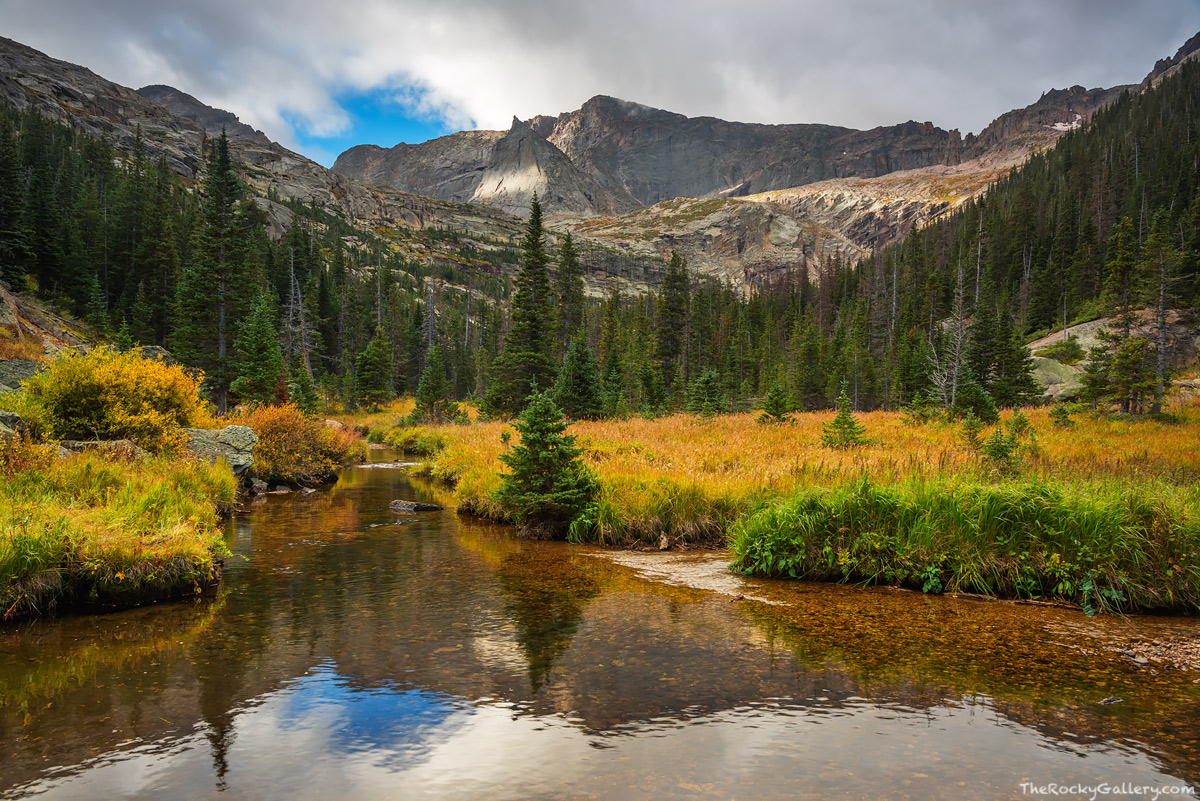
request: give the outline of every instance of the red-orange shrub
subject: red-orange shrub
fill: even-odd
[[[348,429],[336,430],[308,417],[294,403],[281,406],[259,406],[243,412],[237,422],[253,429],[260,439],[254,450],[254,473],[265,480],[300,483],[322,482],[333,478],[337,468],[365,459],[366,446],[360,435]]]

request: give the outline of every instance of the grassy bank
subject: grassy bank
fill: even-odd
[[[836,488],[810,488],[738,522],[730,533],[736,569],[759,575],[908,586],[928,592],[959,591],[1014,598],[1053,598],[1075,603],[1086,610],[1161,609],[1200,611],[1200,489],[1153,482],[1128,487],[1115,483],[1070,484],[1042,479],[991,485],[969,480],[939,480],[883,485],[864,479]]]
[[[61,459],[52,458],[48,448],[18,443],[1,445],[0,464],[0,617],[8,619],[66,606],[102,606],[190,593],[216,581],[225,547],[217,527],[222,513],[233,505],[236,485],[228,466],[186,459],[158,457],[143,460],[133,455],[84,453]]]
[[[571,426],[601,484],[597,502],[571,532],[578,539],[610,544],[674,542],[734,546],[741,566],[755,572],[833,580],[886,582],[934,590],[959,590],[1018,597],[1060,598],[1095,608],[1200,608],[1196,526],[1200,501],[1191,486],[1200,479],[1200,416],[1194,406],[1180,410],[1174,422],[1077,415],[1069,429],[1054,426],[1046,409],[1027,410],[1035,445],[1024,449],[1016,477],[996,477],[963,440],[958,426],[938,423],[911,425],[898,413],[876,412],[857,415],[871,440],[866,446],[838,452],[821,445],[822,427],[834,413],[799,414],[791,425],[761,425],[752,413],[707,419],[690,416],[575,423]],[[384,440],[426,454],[428,474],[454,484],[458,509],[501,520],[505,513],[491,495],[498,485],[507,424],[497,423],[390,430]],[[838,538],[821,540],[815,553],[777,522],[789,518],[776,508],[818,504],[890,504],[898,511],[891,521],[847,513],[867,527],[838,525]],[[827,545],[833,549],[835,564],[820,569]],[[811,509],[806,514],[833,519],[832,508]],[[1078,517],[1094,528],[1076,530],[1067,524]],[[854,500],[863,487],[871,487],[870,499]],[[891,526],[886,542],[880,526]]]

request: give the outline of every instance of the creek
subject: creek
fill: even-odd
[[[1140,667],[1120,652],[1127,643],[1200,636],[1195,618],[1087,617],[1073,610],[973,601],[891,590],[740,578],[726,571],[727,553],[638,554],[515,539],[511,530],[445,512],[402,514],[388,509],[391,500],[446,501],[444,492],[392,467],[349,468],[328,492],[261,498],[230,522],[224,580],[214,595],[100,615],[40,619],[0,628],[0,797],[58,799],[599,799],[1010,798],[1031,795],[1022,785],[1180,787],[1200,782],[1200,673],[1157,663]]]

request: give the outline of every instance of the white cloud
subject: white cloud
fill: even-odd
[[[1109,0],[1010,0],[1002,4],[953,0],[808,2],[685,0],[613,0],[571,3],[554,0],[267,0],[110,0],[0,0],[6,35],[131,86],[166,82],[239,116],[286,144],[296,142],[295,124],[312,136],[344,134],[352,121],[335,99],[346,92],[382,90],[415,115],[443,119],[452,127],[506,128],[511,118],[572,110],[593,94],[608,94],[683,113],[757,122],[822,122],[863,128],[915,119],[976,132],[999,113],[1035,101],[1044,89],[1079,83],[1096,87],[1135,82],[1200,26],[1200,1],[1157,0],[1152,5]]]

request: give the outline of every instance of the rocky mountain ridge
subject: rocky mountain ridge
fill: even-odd
[[[137,92],[15,42],[0,37],[0,101],[39,111],[128,150],[138,128],[150,157],[164,156],[173,169],[190,180],[199,177],[206,140],[225,128],[242,176],[271,215],[273,235],[280,236],[291,222],[290,200],[340,213],[361,229],[384,233],[405,257],[424,264],[493,271],[496,265],[463,258],[460,249],[422,231],[451,230],[482,252],[515,244],[533,191],[544,199],[552,229],[577,233],[588,262],[590,291],[640,292],[656,283],[671,249],[681,250],[695,272],[719,276],[747,289],[791,269],[825,270],[831,259],[851,260],[891,242],[975,196],[1033,152],[1048,147],[1129,88],[1052,90],[1028,107],[1003,114],[975,137],[916,121],[864,131],[820,125],[760,125],[686,116],[604,96],[594,97],[574,112],[514,121],[509,131],[464,131],[417,145],[359,146],[344,152],[331,171],[273,142],[233,116],[170,87],[152,86]],[[1146,87],[1195,54],[1200,34],[1147,76]]]

